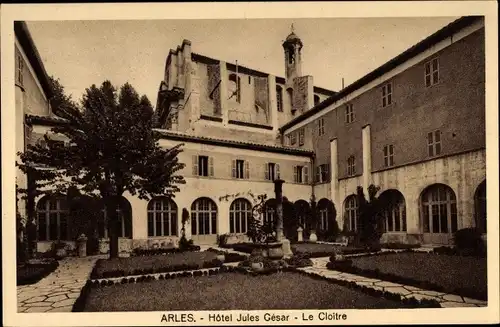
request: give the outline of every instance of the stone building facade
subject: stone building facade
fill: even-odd
[[[466,17],[454,22],[351,85],[312,110],[280,128],[289,146],[312,150],[316,154],[314,165],[316,171],[327,166],[330,174],[326,180],[316,179],[313,185],[315,196],[332,199],[337,211],[343,213],[337,217],[342,227],[356,230],[356,201],[352,196],[360,185],[366,190],[371,183],[381,187],[380,196],[392,196],[400,205],[386,214],[389,218],[384,238],[389,241],[447,244],[451,241],[452,233],[458,229],[475,226],[485,229],[485,195],[486,183],[485,146],[485,40],[483,19]],[[305,135],[303,145],[291,142],[300,132]]]
[[[371,183],[380,187],[379,196],[390,198],[393,205],[387,209],[383,241],[428,244],[450,244],[453,232],[462,228],[476,226],[486,231],[485,105],[485,79],[484,20],[474,17],[463,17],[445,27],[352,84],[336,92],[314,86],[312,76],[302,76],[302,41],[293,31],[284,42],[285,77],[276,76],[192,52],[192,43],[186,40],[175,50],[171,50],[166,60],[164,79],[160,83],[155,115],[157,130],[162,133],[161,146],[169,147],[182,143],[186,144],[179,160],[187,165],[182,172],[187,182],[173,199],[160,198],[144,201],[129,195],[124,195],[121,250],[158,243],[176,243],[181,229],[181,212],[184,207],[191,214],[186,233],[197,243],[216,243],[217,235],[230,234],[234,241],[244,239],[248,218],[260,194],[267,194],[264,219],[274,220],[272,179],[284,179],[284,195],[295,207],[296,222],[309,230],[310,204],[313,199],[318,205],[319,220],[318,233],[327,236],[335,221],[344,231],[356,231],[358,224],[358,206],[354,195],[357,185],[367,189]],[[50,129],[49,122],[54,123],[47,113],[31,113],[29,119],[34,132],[41,135]],[[39,243],[40,250],[45,250],[53,239],[46,235]],[[102,228],[102,251],[106,251],[106,230]],[[60,214],[46,207],[45,215]]]

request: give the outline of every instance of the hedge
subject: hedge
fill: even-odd
[[[57,261],[52,261],[48,263],[31,264],[27,264],[22,267],[18,267],[17,272],[17,285],[19,286],[24,285],[28,285],[36,283],[47,276],[58,268],[59,264]]]

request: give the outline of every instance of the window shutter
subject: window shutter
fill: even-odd
[[[296,183],[298,182],[297,173],[297,166],[295,166],[293,167],[294,171],[294,182]]]
[[[192,172],[193,176],[197,176],[198,174],[198,157],[197,155],[193,155],[192,157],[193,163],[193,170]]]
[[[249,162],[247,161],[244,162],[245,175],[245,179],[249,179]]]
[[[319,184],[320,180],[320,167],[322,166],[318,166],[316,167],[315,176],[315,182],[318,182]]]
[[[209,157],[209,176],[214,176],[214,170],[213,161],[213,157]]]
[[[280,165],[276,163],[275,166],[275,178],[277,179],[281,179],[280,176]]]
[[[304,174],[304,181],[302,181],[306,184],[310,183],[309,182],[308,177],[309,173],[308,171],[309,169],[308,168],[310,167],[304,166],[303,170]]]
[[[269,163],[265,163],[264,166],[265,180],[270,180],[269,171]]]
[[[236,178],[236,160],[232,160],[232,178]]]

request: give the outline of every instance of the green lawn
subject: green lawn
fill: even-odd
[[[123,284],[91,289],[86,301],[84,311],[90,312],[137,311],[203,310],[255,310],[278,309],[348,309],[403,308],[402,303],[376,297],[322,280],[318,280],[298,273],[287,272],[255,277],[238,273],[219,274],[210,276],[180,278],[154,281],[147,283]]]
[[[476,298],[487,298],[487,267],[485,258],[448,255],[440,255],[420,253],[390,253],[392,254],[368,256],[356,258],[352,258],[353,266],[359,268],[372,271],[377,269],[382,273],[394,275],[415,280],[419,282],[430,283],[438,285],[446,292],[455,293],[463,295],[469,293],[472,295],[476,294]]]

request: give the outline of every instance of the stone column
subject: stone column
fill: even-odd
[[[334,204],[335,208],[337,212],[337,217],[341,217],[340,210],[341,208],[338,196],[339,196],[338,168],[338,160],[337,139],[335,138],[330,141],[330,156],[331,154],[330,164],[331,178],[330,189],[331,199]],[[339,226],[343,226],[340,223]]]
[[[283,201],[282,186],[284,181],[280,179],[274,180],[275,188],[276,209],[277,219],[277,230],[276,235],[277,241],[282,243],[282,249],[285,259],[293,255],[290,246],[290,241],[284,236],[283,229]]]
[[[363,190],[365,194],[365,197],[368,197],[368,186],[372,183],[371,172],[371,134],[370,125],[367,125],[362,128],[362,153],[363,175]]]
[[[229,220],[230,208],[230,204],[232,200],[233,199],[224,201],[220,202],[218,210],[217,225],[217,234],[220,235],[225,234],[230,232]]]
[[[280,179],[276,179],[274,182],[275,186],[275,190],[274,188],[275,194],[276,204],[277,226],[276,237],[279,242],[283,239],[284,239],[283,226],[283,204],[282,185],[284,181]]]

